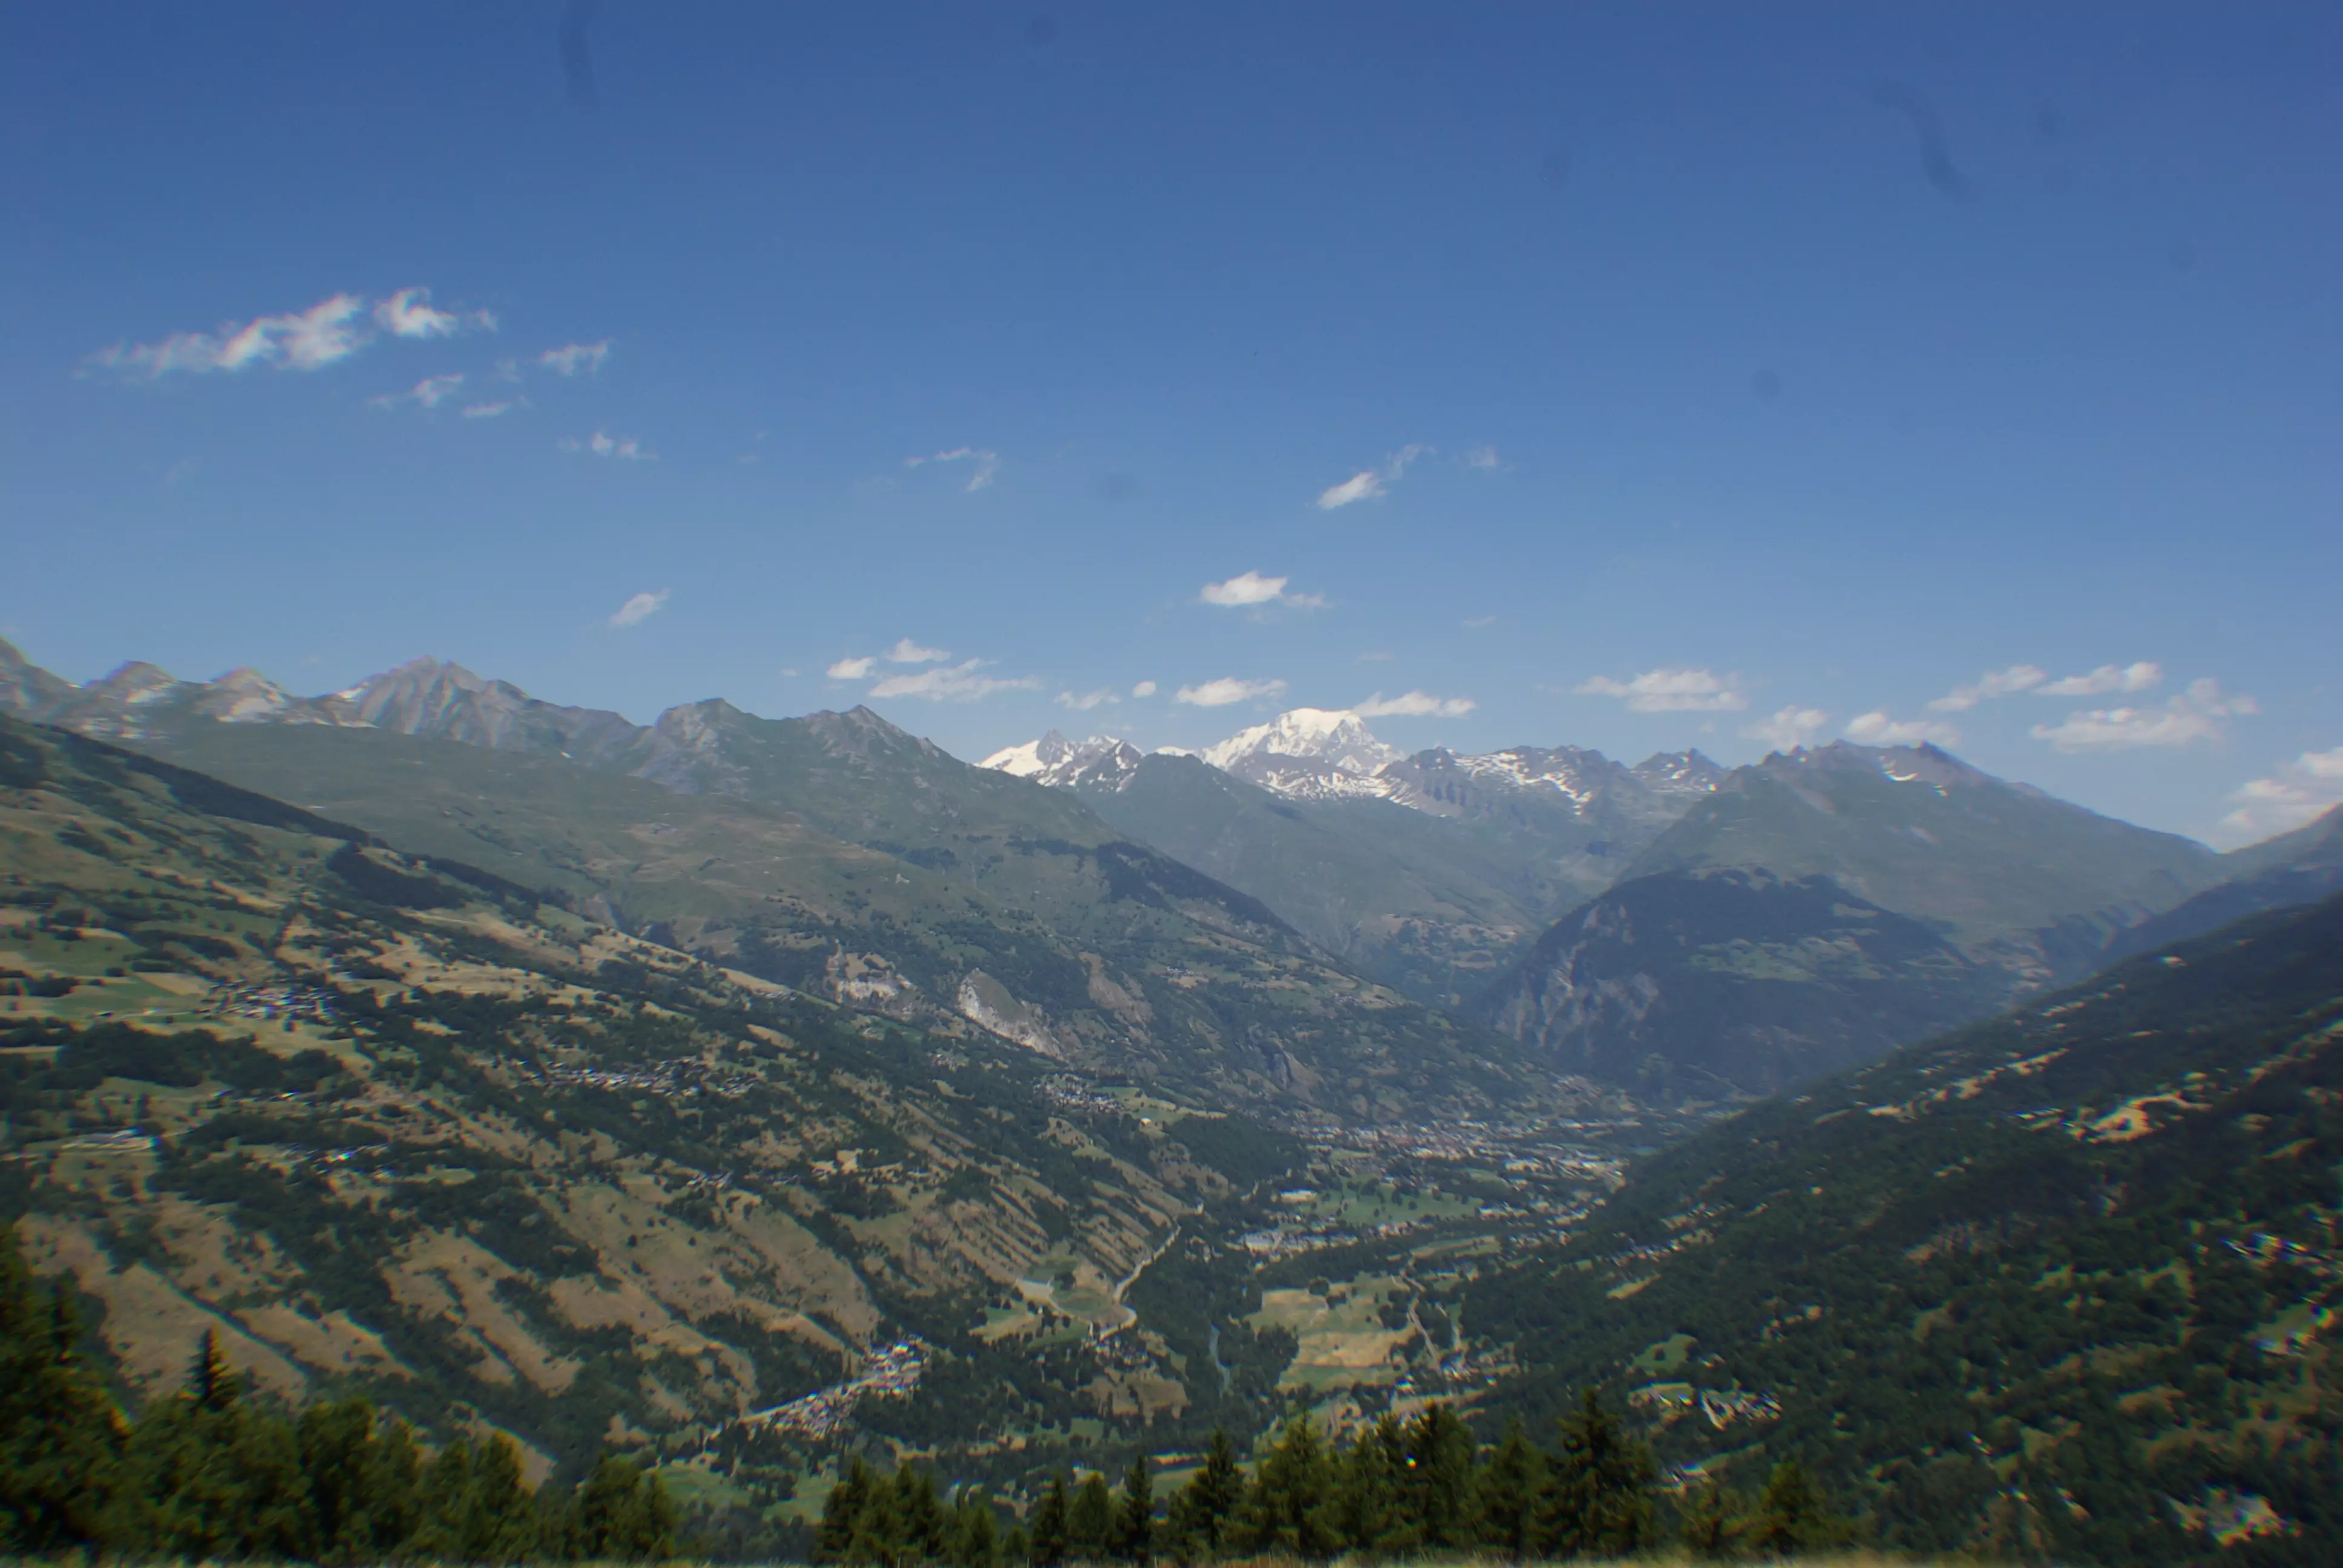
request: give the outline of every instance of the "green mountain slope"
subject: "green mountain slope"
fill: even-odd
[[[1259,1388],[1184,1374],[1137,1334],[1108,1346],[1124,1282],[1197,1212],[1274,1174],[1297,1151],[1281,1136],[1160,1100],[1117,1101],[1044,1076],[1053,1063],[982,1036],[947,1040],[820,1004],[585,920],[474,868],[392,851],[357,830],[107,744],[0,719],[0,1205],[40,1269],[75,1280],[133,1393],[174,1385],[206,1329],[266,1388],[287,1394],[364,1391],[437,1432],[507,1429],[548,1463],[588,1459],[597,1445],[728,1434],[730,1459],[785,1478],[809,1440],[739,1419],[841,1379],[887,1340],[916,1331],[936,1352],[934,1399],[967,1443],[1064,1441],[1073,1420],[1211,1412]]]
[[[2208,931],[2258,911],[2314,902],[2343,890],[2343,808],[2335,808],[2300,829],[2223,855],[2220,865],[2231,873],[2228,879],[2131,928],[2116,934],[2103,956],[2107,962],[2150,950]]]
[[[1875,749],[1839,744],[1774,756],[1733,774],[1638,856],[1623,878],[1722,868],[1765,869],[1787,879],[1826,875],[1860,898],[1932,925],[1977,959],[2001,966],[2028,984],[2056,983],[2090,969],[2109,936],[2222,879],[2220,858],[2193,840],[2137,828],[1983,773],[1933,747]]]
[[[1553,913],[1551,888],[1537,886],[1532,853],[1500,832],[1377,800],[1294,803],[1189,756],[1148,756],[1125,777],[1074,791],[1111,826],[1258,899],[1321,946],[1419,999],[1452,1003],[1485,987]]]
[[[735,768],[740,793],[695,792],[548,756],[325,725],[199,724],[139,743],[213,774],[295,797],[414,851],[464,859],[675,947],[824,997],[940,1030],[982,1029],[1067,1065],[1151,1080],[1225,1100],[1299,1101],[1367,1120],[1438,1102],[1483,1102],[1534,1083],[1513,1045],[1345,972],[1254,901],[1109,829],[1073,799],[959,763],[870,715],[838,715],[778,723],[714,714],[690,784]]]
[[[1507,983],[1482,1000],[1483,1015],[1494,1028],[1548,1054],[1559,1068],[1628,1087],[1657,1102],[1766,1093],[1823,1072],[1875,1059],[1893,1047],[1992,1011],[2011,990],[2006,972],[1976,964],[1927,926],[1855,897],[1824,876],[1786,880],[1759,870],[1642,876],[1616,886],[1548,930]]]
[[[1522,1363],[1511,1402],[1527,1411],[1554,1408],[1583,1382],[1608,1383],[1642,1412],[1668,1460],[1734,1477],[1795,1452],[1869,1503],[1885,1543],[2115,1564],[2222,1562],[2324,1563],[2343,1551],[2343,1405],[2335,1341],[2343,1282],[2343,900],[2256,919],[2111,970],[2084,986],[1750,1111],[1645,1161],[1565,1247],[1471,1286],[1464,1312],[1482,1333],[1510,1339]]]

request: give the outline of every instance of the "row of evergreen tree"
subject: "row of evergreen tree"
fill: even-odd
[[[396,1559],[501,1563],[537,1559],[662,1559],[676,1553],[675,1511],[659,1478],[608,1454],[567,1495],[528,1485],[516,1445],[499,1433],[478,1444],[459,1439],[427,1455],[405,1422],[379,1413],[364,1399],[314,1402],[296,1412],[256,1395],[206,1334],[184,1389],[126,1417],[81,1350],[82,1331],[64,1285],[45,1291],[32,1279],[10,1228],[0,1229],[0,1554],[26,1555],[85,1548],[129,1556],[196,1560],[256,1557],[355,1563]]]
[[[1630,1555],[1663,1544],[1655,1462],[1590,1390],[1560,1425],[1556,1449],[1538,1447],[1514,1424],[1497,1445],[1483,1450],[1453,1411],[1436,1403],[1405,1424],[1388,1415],[1346,1442],[1330,1443],[1306,1414],[1290,1419],[1272,1446],[1249,1471],[1224,1432],[1215,1430],[1201,1466],[1159,1516],[1147,1455],[1133,1458],[1118,1493],[1096,1473],[1072,1486],[1063,1475],[1051,1480],[1020,1524],[1002,1533],[991,1501],[970,1490],[947,1503],[931,1474],[907,1465],[887,1478],[856,1456],[828,1498],[817,1535],[817,1553],[827,1563],[899,1568],[932,1562],[975,1568],[1110,1561],[1194,1563],[1263,1554],[1319,1561],[1347,1553],[1383,1557],[1440,1551],[1484,1553],[1515,1561]],[[1762,1494],[1753,1501],[1713,1486],[1692,1496],[1680,1519],[1682,1545],[1700,1558],[1786,1553],[1844,1543],[1853,1533],[1795,1460],[1776,1464]]]

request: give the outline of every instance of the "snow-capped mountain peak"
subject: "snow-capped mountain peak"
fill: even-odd
[[[996,751],[980,765],[1052,787],[1069,787],[1080,782],[1102,783],[1118,789],[1125,786],[1143,757],[1137,748],[1118,738],[1096,735],[1076,743],[1054,729],[1038,739]]]

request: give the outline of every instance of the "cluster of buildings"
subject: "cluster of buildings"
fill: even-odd
[[[536,1076],[548,1086],[594,1088],[611,1091],[649,1092],[666,1097],[709,1092],[726,1099],[739,1098],[760,1081],[751,1076],[710,1069],[699,1058],[680,1058],[640,1067],[608,1067],[560,1064],[545,1067]]]
[[[860,1374],[851,1380],[816,1391],[776,1407],[740,1417],[736,1425],[793,1432],[818,1440],[830,1438],[844,1428],[857,1404],[865,1397],[902,1397],[917,1389],[932,1347],[912,1336],[870,1352]]]
[[[1778,1419],[1782,1411],[1775,1397],[1760,1391],[1698,1389],[1686,1382],[1656,1382],[1630,1392],[1630,1403],[1654,1412],[1664,1422],[1696,1412],[1720,1432],[1737,1422],[1755,1423]]]
[[[281,983],[252,982],[215,986],[199,1010],[205,1014],[225,1018],[242,1018],[287,1024],[304,1022],[325,1026],[337,1021],[333,993],[315,987]]]

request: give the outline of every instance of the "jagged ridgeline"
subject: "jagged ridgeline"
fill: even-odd
[[[657,941],[855,1007],[936,1029],[985,1030],[1071,1066],[1154,1080],[1220,1098],[1307,1103],[1356,1121],[1524,1102],[1554,1077],[1513,1042],[1360,977],[1259,901],[1111,827],[1080,799],[959,761],[865,709],[769,721],[715,700],[669,710],[647,728],[594,710],[561,708],[427,659],[334,697],[296,699],[248,671],[197,685],[136,665],[84,689],[45,676],[3,645],[0,700],[48,721],[124,743],[361,826],[406,849],[468,862]]]
[[[1486,1273],[1467,1291],[1465,1312],[1482,1333],[1511,1340],[1526,1367],[1513,1397],[1526,1411],[1558,1409],[1582,1383],[1601,1382],[1656,1424],[1664,1459],[1731,1477],[1765,1453],[1804,1452],[1874,1513],[1887,1543],[2113,1563],[2208,1561],[2329,1563],[2343,1535],[2343,1398],[2330,1332],[2343,1309],[2343,898],[2303,910],[2269,913],[2115,968],[2083,986],[1749,1111],[1648,1160],[1571,1242],[1533,1263]]]
[[[123,1395],[135,1403],[175,1388],[206,1332],[260,1392],[297,1401],[364,1392],[437,1435],[510,1433],[535,1476],[650,1437],[799,1452],[837,1401],[789,1402],[861,1381],[931,1387],[890,1417],[910,1441],[984,1442],[1010,1425],[1058,1430],[1100,1408],[1204,1416],[1258,1390],[1188,1377],[1145,1335],[1100,1342],[1138,1268],[1199,1205],[1252,1187],[1293,1160],[1290,1140],[1167,1100],[1066,1088],[1047,1058],[976,1030],[950,1039],[819,1001],[579,917],[502,876],[390,849],[364,831],[106,743],[0,719],[0,1103],[8,1139],[0,1200],[36,1271],[72,1282]],[[985,1337],[991,1303],[1073,1325],[1056,1339]]]

